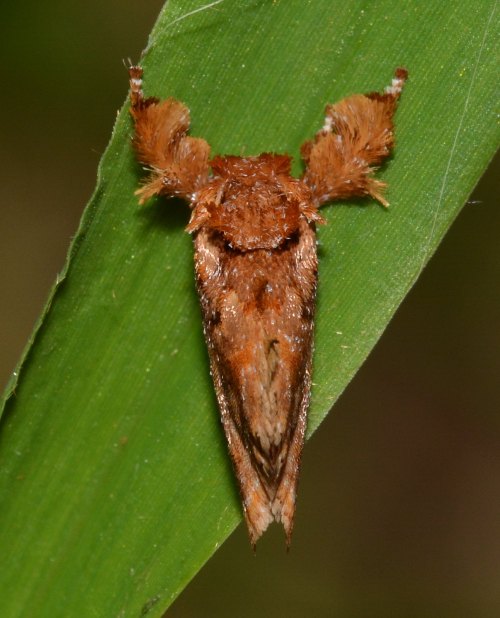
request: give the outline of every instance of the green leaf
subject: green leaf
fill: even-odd
[[[131,123],[125,106],[118,118],[109,146],[100,165],[97,187],[69,253],[66,269],[56,286],[20,365],[7,390],[0,437],[1,551],[10,559],[0,575],[0,608],[2,616],[22,616],[37,608],[37,616],[159,616],[240,521],[241,511],[216,409],[193,282],[191,242],[183,230],[188,218],[187,208],[180,202],[160,200],[140,209],[133,194],[141,175],[130,148]],[[301,0],[258,2],[221,0],[208,4],[180,1],[168,3],[153,31],[143,61],[147,94],[172,95],[188,103],[192,114],[192,134],[206,137],[215,153],[288,152],[298,160],[299,145],[321,126],[323,106],[351,93],[382,89],[391,79],[395,66],[405,65],[411,73],[396,116],[397,140],[395,155],[379,176],[389,183],[390,210],[386,211],[369,201],[324,208],[328,224],[320,229],[320,269],[314,383],[309,432],[314,431],[368,354],[459,211],[495,151],[500,136],[493,111],[497,60],[492,50],[498,34],[494,0],[467,5],[462,2],[305,2]]]

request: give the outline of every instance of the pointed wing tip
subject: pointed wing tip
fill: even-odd
[[[274,519],[269,503],[260,500],[254,501],[249,505],[245,507],[245,517],[251,544],[255,554],[256,543]]]
[[[257,542],[273,521],[283,525],[285,534],[286,549],[288,554],[290,549],[294,524],[294,510],[286,509],[280,501],[276,499],[272,502],[264,502],[254,503],[245,509],[245,517],[251,546],[255,555]]]

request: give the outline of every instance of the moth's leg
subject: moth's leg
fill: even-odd
[[[142,81],[143,69],[139,66],[131,66],[129,70],[130,82],[130,111],[135,123],[135,132],[133,143],[138,159],[151,173],[144,184],[137,192],[142,203],[155,194],[162,194],[170,196],[178,196],[188,200],[192,199],[193,194],[207,182],[209,167],[208,163],[210,147],[205,140],[187,136],[190,122],[189,111],[185,105],[173,98],[162,101],[154,97],[145,98],[142,89]]]
[[[390,86],[381,94],[375,92],[364,95],[354,95],[346,98],[335,104],[326,106],[324,127],[316,134],[315,139],[302,144],[301,153],[306,165],[306,170],[302,180],[311,188],[317,205],[336,199],[370,195],[384,205],[389,206],[382,194],[386,184],[370,176],[376,167],[388,156],[394,144],[393,117],[398,99],[407,76],[406,69],[398,68]]]

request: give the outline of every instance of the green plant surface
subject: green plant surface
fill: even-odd
[[[0,615],[5,616],[159,616],[241,520],[240,505],[217,413],[194,287],[191,242],[184,229],[190,213],[182,202],[158,200],[140,208],[134,195],[141,173],[130,148],[131,122],[125,105],[118,117],[108,149],[99,166],[97,186],[69,252],[66,269],[58,281],[21,362],[8,387],[0,432],[0,549],[6,560],[0,575]],[[312,434],[364,360],[470,194],[497,147],[499,132],[494,113],[497,27],[496,1],[465,4],[461,2],[307,2],[303,0],[190,2],[168,2],[154,27],[143,60],[146,94],[164,97],[172,95],[187,103],[192,113],[192,134],[205,137],[215,153],[256,154],[262,151],[288,152],[295,157],[295,173],[300,173],[299,146],[321,126],[324,105],[355,92],[380,90],[389,83],[396,66],[406,66],[411,74],[396,116],[397,148],[379,176],[389,184],[387,211],[369,201],[325,207],[328,224],[319,230],[320,271],[313,395],[308,432]]]

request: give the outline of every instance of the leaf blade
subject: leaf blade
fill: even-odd
[[[2,602],[13,615],[29,605],[45,608],[46,615],[58,615],[68,606],[84,607],[83,591],[90,580],[93,590],[88,615],[135,615],[142,611],[157,616],[238,522],[239,506],[216,414],[193,285],[190,240],[182,231],[188,213],[176,204],[154,204],[140,212],[133,197],[138,175],[128,141],[130,126],[126,110],[121,113],[99,171],[98,186],[69,255],[69,269],[57,287],[24,364],[20,380],[12,385],[2,428],[3,544],[15,558],[2,584]],[[193,134],[206,136],[216,152],[288,151],[297,156],[299,144],[320,126],[322,105],[352,92],[383,88],[397,64],[406,64],[412,73],[396,118],[398,142],[395,158],[383,172],[394,205],[387,214],[372,204],[361,207],[339,206],[324,211],[330,224],[321,230],[321,262],[314,395],[309,431],[315,429],[373,345],[476,182],[498,142],[498,132],[489,128],[493,60],[481,63],[491,42],[495,3],[463,13],[463,6],[403,9],[395,1],[359,9],[363,5],[339,6],[332,23],[324,6],[276,3],[220,3],[183,19],[190,9],[182,2],[165,8],[153,33],[144,63],[148,93],[179,96],[192,108]],[[461,102],[448,124],[437,129],[431,118],[448,119],[457,99]],[[207,77],[200,61],[206,49],[211,70]],[[455,33],[461,34],[443,47],[443,32]],[[457,87],[461,69],[468,80],[465,87]],[[393,33],[393,39],[380,41],[380,32]],[[295,67],[301,67],[301,79],[292,79]],[[464,137],[466,156],[456,146]],[[412,53],[400,48],[403,37]],[[166,73],[163,58],[171,59]],[[284,66],[290,78],[282,79]]]

